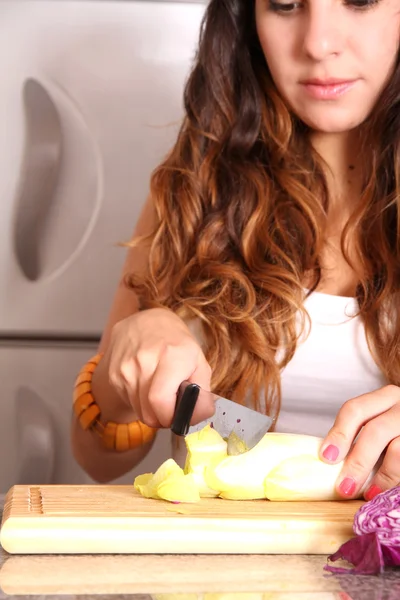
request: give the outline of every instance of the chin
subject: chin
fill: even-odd
[[[345,111],[323,109],[310,114],[298,114],[298,116],[311,130],[323,133],[336,134],[348,132],[355,129],[360,126],[364,122],[368,115],[360,114],[350,114]]]

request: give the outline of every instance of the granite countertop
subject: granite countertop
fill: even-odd
[[[131,598],[137,600],[317,600],[398,600],[400,596],[400,571],[391,570],[379,577],[346,575],[334,576],[322,571],[326,561],[326,556],[284,555],[120,555],[9,555],[0,548],[0,600],[16,595],[20,600],[42,596],[58,597],[62,600],[75,599],[85,600],[94,597],[98,600]]]

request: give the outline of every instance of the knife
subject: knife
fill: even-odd
[[[273,422],[272,418],[242,405],[202,389],[196,384],[184,380],[178,390],[174,416],[171,428],[172,432],[179,436],[183,436],[200,430],[210,423],[223,438],[227,438],[233,431],[244,441],[249,449],[256,445],[270,428]],[[215,412],[213,416],[195,425],[189,425],[197,402],[202,395],[211,395],[215,405]]]

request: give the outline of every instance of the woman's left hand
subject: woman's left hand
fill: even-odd
[[[383,460],[378,470],[364,494],[365,500],[370,500],[381,492],[394,487],[400,483],[400,387],[388,385],[373,392],[365,394],[349,400],[344,404],[338,413],[334,424],[324,440],[321,449],[321,459],[329,463],[336,463],[345,459],[342,471],[337,483],[337,491],[343,498],[351,498],[357,496],[383,452],[386,450]],[[353,447],[351,448],[358,433],[360,433]]]

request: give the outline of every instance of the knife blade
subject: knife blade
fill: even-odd
[[[227,438],[234,431],[246,444],[249,449],[256,445],[271,427],[273,419],[266,415],[205,390],[196,384],[184,380],[177,391],[177,398],[174,416],[171,428],[172,432],[179,436],[183,436],[200,430],[208,424],[214,427],[222,437]],[[213,416],[195,425],[190,425],[196,403],[202,395],[210,395],[215,404],[215,411]]]

